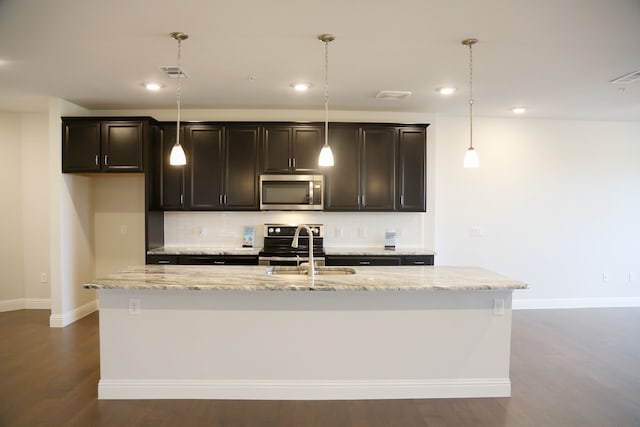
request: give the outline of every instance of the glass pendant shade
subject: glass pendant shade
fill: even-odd
[[[170,165],[180,166],[182,165],[186,165],[186,158],[185,153],[182,147],[178,142],[172,148],[170,155]]]
[[[330,147],[326,142],[325,144],[322,148],[319,157],[319,163],[318,161],[319,166],[334,166],[334,160],[332,151]]]
[[[464,159],[464,168],[478,168],[479,166],[479,159],[477,153],[473,147],[470,147],[466,152]]]

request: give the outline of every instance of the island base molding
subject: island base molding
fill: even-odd
[[[442,291],[251,291],[125,290],[105,289],[99,291],[100,309],[100,399],[276,399],[291,400],[498,397],[509,396],[511,391],[509,376],[512,290]]]
[[[227,399],[238,400],[349,400],[446,398],[510,397],[511,393],[511,384],[509,378],[487,378],[489,379],[410,380],[391,381],[387,380],[373,381],[199,381],[180,381],[172,380],[164,381],[100,380],[98,388],[98,398],[108,400],[141,399],[202,399],[223,400]]]

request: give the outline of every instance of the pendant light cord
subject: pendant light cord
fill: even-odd
[[[328,131],[329,111],[328,107],[329,99],[329,95],[328,72],[328,48],[329,42],[325,40],[325,94],[324,98],[325,110],[325,146],[328,145]]]
[[[180,145],[180,141],[179,138],[180,134],[181,108],[181,84],[182,72],[180,63],[181,61],[181,45],[182,39],[178,38],[177,68],[177,113],[176,136],[176,145]]]
[[[473,102],[474,104],[473,97],[473,63],[472,46],[472,42],[467,46],[469,46],[469,78],[470,96],[469,100],[470,132],[470,149],[473,149]]]

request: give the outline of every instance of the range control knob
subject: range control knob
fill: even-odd
[[[281,229],[279,227],[275,229],[276,234],[277,233],[280,233]]]
[[[274,231],[275,230],[271,227],[269,228],[268,229],[268,233],[273,233]]]

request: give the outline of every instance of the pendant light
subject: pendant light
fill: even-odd
[[[478,42],[478,40],[474,38],[470,38],[462,41],[461,43],[469,48],[469,85],[470,89],[469,102],[469,112],[470,134],[470,145],[464,157],[464,168],[479,168],[479,161],[477,153],[473,147],[473,82],[472,77],[473,73],[472,60],[472,46]]]
[[[178,42],[177,59],[177,111],[176,134],[176,141],[170,153],[170,165],[182,166],[186,164],[186,156],[183,148],[180,142],[180,124],[181,102],[181,85],[180,83],[183,76],[182,70],[180,65],[181,53],[181,42],[187,39],[188,35],[181,32],[173,32],[169,35]]]
[[[329,120],[328,105],[329,100],[328,77],[328,44],[336,38],[331,34],[321,34],[316,37],[325,43],[325,94],[324,98],[325,116],[325,141],[320,153],[318,162],[319,166],[334,166],[334,160],[332,151],[328,143],[328,124]]]

